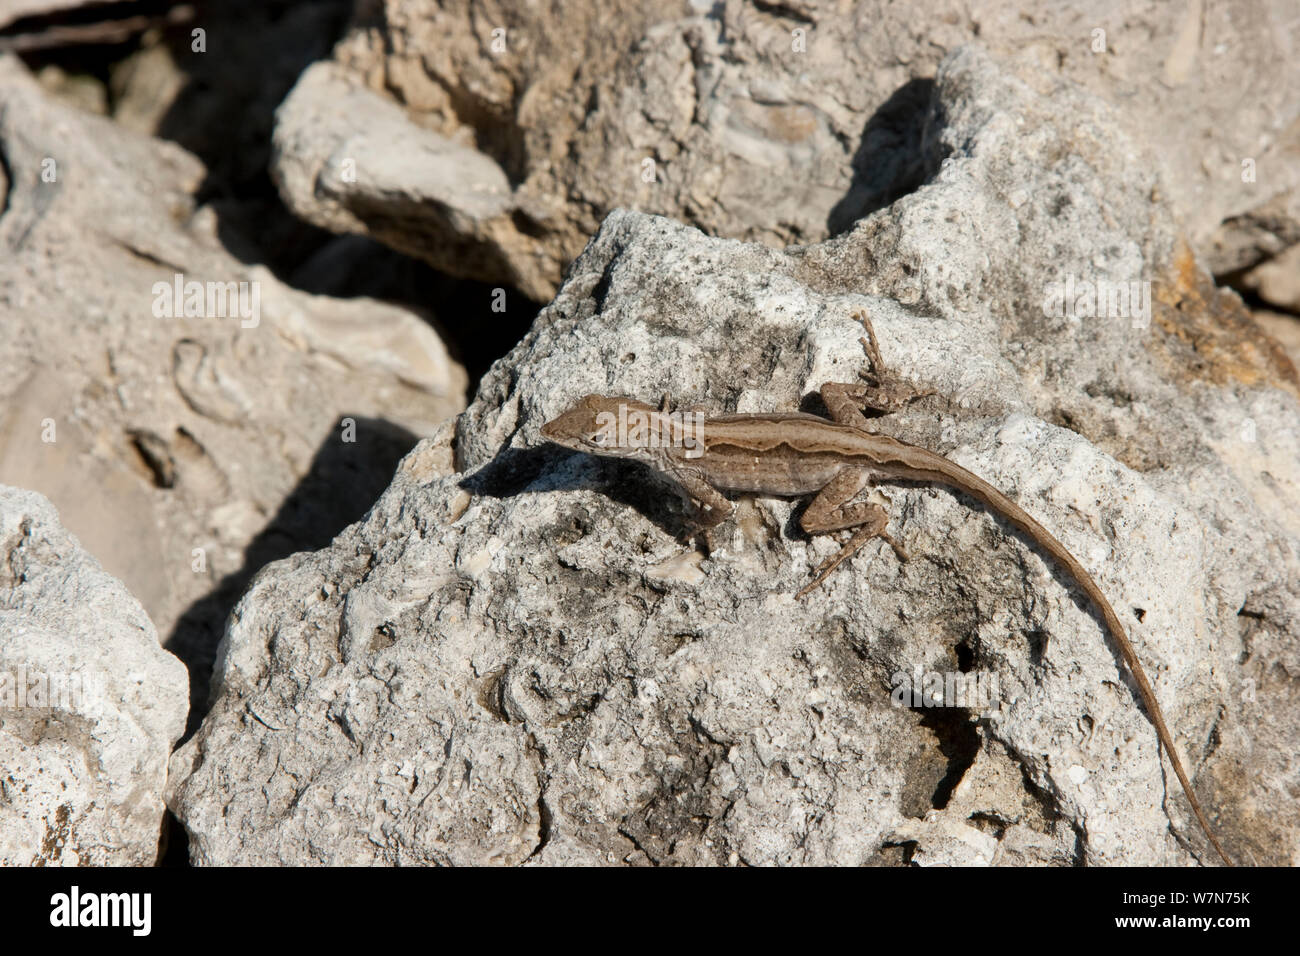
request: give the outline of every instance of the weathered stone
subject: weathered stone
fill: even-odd
[[[367,299],[341,300],[304,294],[284,285],[262,266],[244,264],[224,249],[213,208],[194,206],[206,170],[193,156],[172,144],[132,133],[119,125],[62,105],[40,89],[17,60],[0,56],[0,145],[11,182],[0,182],[0,481],[39,490],[53,501],[67,527],[142,602],[166,643],[192,667],[196,704],[206,700],[206,676],[226,614],[244,583],[263,562],[296,550],[317,548],[364,511],[390,479],[392,468],[413,443],[463,406],[466,376],[426,321],[407,309]]]
[[[1001,863],[1186,864],[1212,858],[1103,626],[1071,581],[1007,525],[958,493],[887,483],[894,527],[914,556],[902,565],[887,547],[865,549],[804,602],[793,594],[837,544],[799,535],[796,503],[767,499],[743,506],[711,555],[681,545],[682,507],[643,467],[562,452],[539,441],[537,428],[586,392],[619,393],[733,411],[795,409],[824,380],[851,380],[864,367],[854,309],[871,313],[886,362],[905,379],[935,390],[878,427],[943,453],[1006,490],[1081,558],[1124,619],[1220,836],[1240,862],[1285,863],[1300,849],[1300,814],[1290,796],[1300,709],[1294,662],[1300,626],[1300,385],[1294,367],[1231,293],[1218,292],[1178,231],[1156,169],[1101,101],[1048,74],[1028,83],[972,48],[953,53],[936,76],[925,182],[834,241],[783,251],[712,237],[668,220],[620,210],[608,217],[526,339],[485,378],[474,403],[451,431],[418,446],[368,515],[325,549],[268,566],[241,600],[221,647],[212,713],[173,759],[169,804],[189,830],[194,863]],[[916,674],[984,678],[989,700],[944,708],[894,705]],[[1086,297],[1103,283],[1135,283],[1132,303]]]
[[[1254,292],[1266,303],[1276,308],[1286,310],[1300,317],[1300,242],[1275,257],[1256,267],[1243,278],[1243,284]]]
[[[185,726],[189,685],[184,665],[160,647],[156,631],[142,607],[61,525],[53,506],[37,493],[0,485],[0,794],[0,865],[153,865],[158,858],[168,757]]]
[[[1215,275],[1247,269],[1300,238],[1300,99],[1300,66],[1288,43],[1295,15],[1289,0],[1137,4],[1124,0],[1008,4],[1003,0],[846,6],[836,0],[772,4],[742,0],[718,5],[621,0],[543,5],[507,0],[487,11],[473,0],[389,0],[364,5],[334,59],[353,83],[348,89],[334,66],[309,69],[280,113],[275,164],[285,201],[303,217],[332,230],[363,231],[456,275],[516,285],[535,298],[547,300],[605,212],[620,206],[668,216],[714,234],[779,246],[824,240],[918,184],[927,168],[917,157],[935,67],[946,52],[977,37],[1030,84],[1071,79],[1115,105],[1118,131],[1148,147],[1170,206]],[[474,184],[489,184],[490,214],[462,208],[476,197],[455,182],[467,166]],[[345,159],[356,159],[354,179],[341,176]],[[401,103],[404,113],[378,106],[381,97]]]
[[[0,28],[6,27],[19,20],[28,17],[34,17],[88,5],[98,0],[6,0],[0,11]]]

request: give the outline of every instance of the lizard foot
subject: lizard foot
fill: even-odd
[[[839,566],[873,538],[881,538],[890,545],[901,562],[909,561],[909,556],[903,546],[880,525],[872,524],[858,529],[841,548],[837,553],[823,563],[818,569],[813,579],[796,593],[796,599],[801,598],[815,589]]]
[[[854,386],[845,386],[846,391],[861,407],[883,412],[893,411],[919,398],[939,393],[934,389],[917,389],[902,381],[893,381],[894,376],[887,370],[880,353],[879,344],[869,317],[864,310],[858,310],[851,316],[862,325],[867,335],[859,339],[870,367],[859,374],[863,382]]]

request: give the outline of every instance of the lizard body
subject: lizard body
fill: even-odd
[[[881,537],[906,561],[906,550],[886,532],[888,514],[880,504],[850,501],[869,483],[883,479],[937,483],[967,493],[1009,521],[1065,568],[1099,611],[1138,688],[1139,694],[1200,826],[1224,862],[1232,864],[1212,830],[1194,792],[1153,689],[1117,614],[1090,574],[1054,535],[1001,491],[968,470],[934,452],[870,431],[862,407],[888,412],[908,400],[897,386],[886,384],[875,335],[865,315],[858,315],[870,337],[861,340],[872,364],[874,383],[824,383],[820,393],[833,420],[805,413],[704,415],[697,412],[669,412],[667,395],[660,408],[623,396],[589,395],[541,429],[542,437],[569,448],[599,455],[641,460],[670,478],[698,508],[695,526],[706,535],[729,516],[734,506],[722,491],[786,497],[816,494],[799,521],[809,535],[854,529],[849,539],[796,596],[803,597],[872,538]]]

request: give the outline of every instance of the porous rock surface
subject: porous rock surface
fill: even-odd
[[[1079,556],[1126,623],[1220,838],[1239,862],[1294,863],[1300,844],[1293,751],[1300,724],[1295,657],[1300,628],[1300,387],[1294,366],[1230,293],[1219,293],[1183,238],[1154,165],[1100,100],[1046,72],[1025,81],[977,48],[961,48],[942,63],[928,116],[925,183],[832,241],[781,251],[706,235],[666,219],[620,210],[607,218],[525,340],[493,369],[457,426],[413,450],[374,509],[325,549],[267,566],[242,599],[220,648],[213,712],[172,761],[169,804],[188,829],[194,863],[1188,864],[1214,861],[1100,619],[1068,578],[1010,526],[959,493],[894,482],[880,488],[911,561],[873,543],[803,601],[793,595],[837,543],[798,531],[799,502],[765,499],[742,505],[712,554],[680,543],[683,507],[644,467],[566,452],[540,441],[537,428],[587,392],[616,393],[728,411],[817,409],[810,395],[824,380],[852,381],[864,364],[854,310],[869,312],[888,366],[929,394],[877,427],[942,453],[1007,491]],[[960,674],[990,681],[988,699],[961,707],[900,706],[902,677]],[[1149,308],[1089,310],[1084,286],[1106,281],[1149,287]],[[1055,308],[1059,284],[1071,284],[1070,309]]]
[[[207,171],[196,158],[178,147],[65,105],[43,91],[16,57],[0,59],[0,482],[40,490],[57,506],[62,522],[141,602],[164,640],[193,668],[196,705],[207,701],[207,674],[235,587],[268,557],[321,546],[369,506],[403,453],[464,406],[465,373],[425,318],[385,302],[306,295],[283,284],[263,266],[246,264],[227,251],[216,211],[196,200]],[[176,284],[202,288],[201,307],[186,315],[189,293],[175,297]],[[209,286],[229,294],[208,300]],[[339,502],[347,486],[357,499]]]
[[[156,630],[138,601],[65,531],[49,501],[37,493],[0,485],[0,866],[153,865],[159,857],[168,757],[185,727],[189,684],[184,664],[160,647]]]
[[[780,246],[824,240],[918,184],[925,169],[914,161],[936,67],[946,53],[976,39],[1026,80],[1045,75],[1074,81],[1112,104],[1120,136],[1147,146],[1166,200],[1214,275],[1247,270],[1300,242],[1300,63],[1294,55],[1298,26],[1290,0],[1208,2],[929,0],[904,4],[845,4],[835,0],[688,2],[576,0],[557,5],[508,0],[485,6],[475,0],[385,0],[359,4],[352,28],[329,61],[309,68],[279,112],[273,163],[285,202],[303,218],[338,232],[362,232],[457,275],[512,284],[539,301],[550,299],[565,269],[610,209],[624,207],[671,217],[713,234]]]

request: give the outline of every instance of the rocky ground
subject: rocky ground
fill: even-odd
[[[478,4],[463,0],[92,4],[27,0],[0,16],[0,759],[0,863],[271,863],[1188,865],[1215,862],[1101,623],[1074,585],[1009,526],[963,496],[911,483],[880,487],[911,561],[872,543],[806,600],[793,595],[836,544],[799,531],[800,501],[745,502],[714,548],[682,542],[683,509],[645,470],[558,450],[537,429],[589,391],[675,400],[719,411],[818,410],[816,387],[864,368],[854,311],[871,315],[886,362],[927,394],[878,427],[941,452],[1000,487],[1054,531],[1091,571],[1128,626],[1220,839],[1239,863],[1290,864],[1300,857],[1295,741],[1300,733],[1300,105],[1294,10],[1286,3],[926,3],[878,8],[821,2]],[[994,688],[980,703],[899,706],[899,679],[959,673]]]

